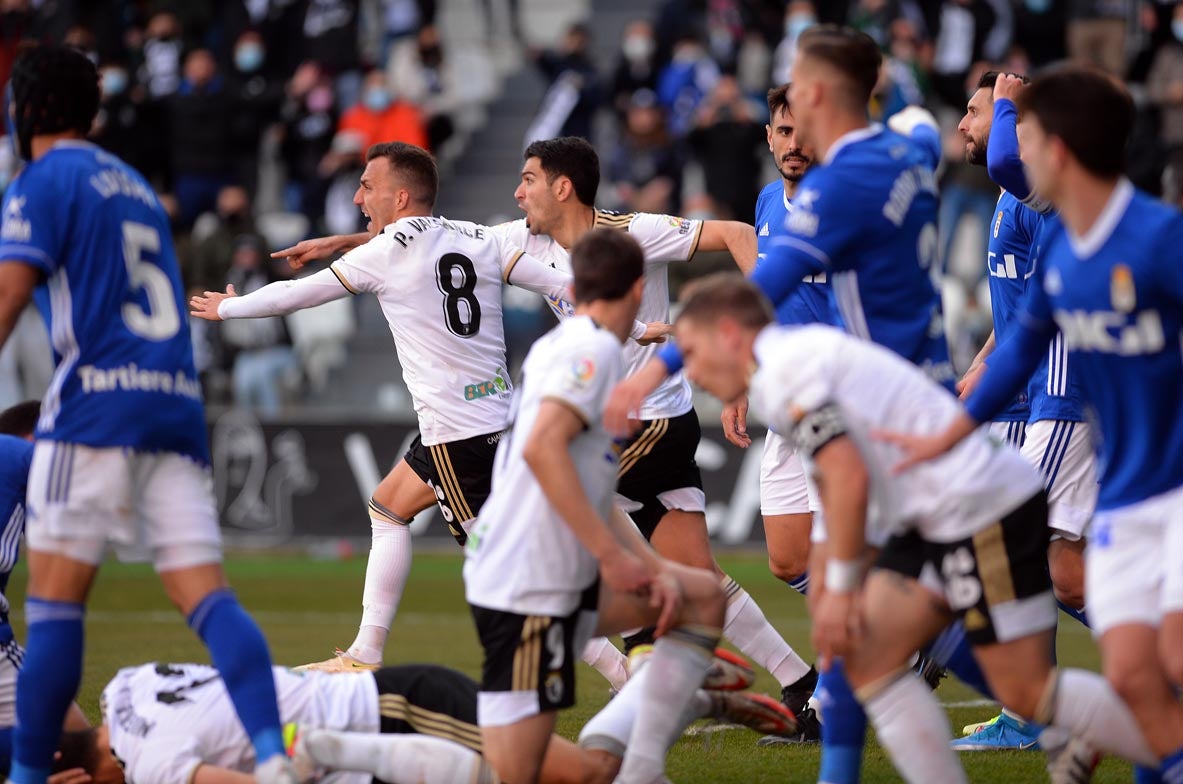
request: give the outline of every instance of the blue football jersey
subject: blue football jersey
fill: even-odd
[[[955,381],[946,341],[938,286],[940,270],[937,225],[937,190],[934,169],[939,159],[939,141],[932,130],[922,125],[916,138],[906,138],[877,124],[845,135],[830,148],[824,161],[812,168],[799,183],[784,234],[770,242],[767,260],[756,268],[753,278],[777,306],[797,287],[805,273],[827,271],[838,316],[849,333],[887,347],[920,367],[931,378],[951,390]]]
[[[841,326],[833,311],[825,273],[817,273],[807,277],[804,285],[800,286],[776,308],[777,319],[781,324],[792,325],[818,323]],[[772,238],[784,230],[791,208],[785,193],[782,180],[778,179],[765,186],[759,194],[755,213],[758,251],[758,265],[766,258],[768,246]]]
[[[0,232],[0,262],[20,261],[43,272],[49,291],[47,322],[57,361],[55,374],[43,401],[36,437],[97,447],[126,447],[141,451],[173,451],[207,464],[208,448],[200,386],[195,371],[182,286],[167,215],[149,184],[132,167],[88,142],[59,142],[45,156],[26,166],[4,194]]]
[[[1178,249],[1183,246],[1183,215],[1122,180],[1088,236],[1075,238],[1062,226],[1047,236],[1020,315],[1020,330],[997,351],[998,357],[967,404],[970,415],[983,422],[1031,367],[1035,366],[1059,328],[1099,439],[1099,511],[1125,507],[1183,486],[1183,357],[1180,334],[1183,329],[1183,264],[1179,264]]]
[[[1070,363],[1062,334],[1057,334],[1049,344],[1047,354],[1032,377],[1027,389],[1031,407],[1031,422],[1047,420],[1084,421],[1081,387],[1074,364]],[[1050,214],[1043,217],[1031,251],[1032,264],[1037,266],[1040,253],[1048,238],[1060,230],[1060,222],[1056,215]]]
[[[988,238],[987,266],[993,325],[996,344],[1000,344],[1010,336],[1030,273],[1030,252],[1041,222],[1040,215],[1023,206],[1010,192],[1003,191],[997,203]],[[1005,411],[994,420],[1002,422],[1026,422],[1030,417],[1028,390],[1022,390],[1012,401]]]
[[[9,604],[5,594],[10,576],[19,556],[19,544],[24,531],[26,489],[33,451],[33,444],[23,439],[0,433],[0,642],[8,642],[14,637],[9,621]]]

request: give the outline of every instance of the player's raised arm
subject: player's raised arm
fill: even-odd
[[[347,252],[364,244],[372,238],[366,231],[349,235],[334,235],[326,237],[303,240],[293,246],[276,251],[271,254],[272,259],[286,259],[293,269],[300,269],[307,263],[325,259]]]
[[[987,145],[987,170],[991,179],[1023,203],[1040,213],[1052,212],[1052,205],[1031,189],[1021,158],[1017,135],[1018,112],[1014,102],[1024,87],[1024,77],[1001,73],[995,83],[993,95],[993,117]]]
[[[750,274],[757,264],[757,237],[754,227],[740,221],[708,220],[703,222],[697,250],[708,251],[726,251],[731,255],[737,265],[744,274]]]
[[[4,346],[24,309],[30,300],[41,274],[39,269],[28,264],[12,260],[2,260],[0,264],[0,349]]]
[[[332,270],[323,270],[305,278],[271,283],[249,294],[241,296],[236,293],[231,284],[224,293],[208,291],[190,298],[190,314],[196,317],[212,321],[242,318],[257,318],[286,315],[293,312],[322,305],[330,301],[343,298],[357,292],[346,289],[342,282]]]

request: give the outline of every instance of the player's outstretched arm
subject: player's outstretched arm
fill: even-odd
[[[537,480],[546,498],[586,549],[600,562],[601,576],[609,587],[621,593],[639,593],[648,586],[650,575],[642,560],[628,549],[590,502],[579,479],[577,468],[569,452],[570,444],[585,428],[584,418],[568,404],[556,398],[547,398],[542,401],[533,427],[523,448],[522,456]]]
[[[1028,206],[1042,213],[1051,212],[1052,205],[1032,191],[1021,158],[1017,135],[1017,109],[1015,101],[1024,88],[1021,77],[1001,73],[996,82],[993,93],[992,125],[987,144],[987,168],[990,179]]]
[[[31,299],[33,291],[39,281],[41,273],[37,268],[19,261],[10,260],[0,263],[0,349],[4,346],[12,332],[21,314]]]
[[[668,346],[655,358],[649,360],[638,372],[618,383],[611,393],[605,406],[603,417],[605,428],[616,437],[626,437],[631,435],[639,423],[633,416],[640,408],[646,397],[653,392],[670,373],[662,359],[662,355],[672,350],[678,358],[680,368],[680,356],[675,346]]]
[[[706,251],[728,251],[742,272],[747,275],[755,268],[757,260],[757,236],[753,226],[739,221],[705,220],[703,225],[697,250]]]
[[[284,315],[300,310],[315,307],[351,294],[331,269],[326,269],[305,278],[272,283],[246,295],[238,296],[231,284],[225,293],[208,291],[190,298],[191,315],[207,320],[216,321],[239,318],[257,318]]]
[[[271,257],[275,259],[286,259],[293,269],[299,269],[310,262],[326,259],[353,249],[368,242],[371,238],[367,231],[349,235],[339,235],[303,240],[295,245],[272,253]]]

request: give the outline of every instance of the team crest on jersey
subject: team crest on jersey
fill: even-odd
[[[1118,264],[1113,267],[1111,274],[1110,289],[1111,304],[1116,312],[1131,313],[1136,309],[1136,292],[1132,272],[1126,264]]]
[[[571,366],[571,385],[577,388],[582,388],[587,386],[594,376],[596,371],[595,362],[591,359],[586,357],[578,360]]]
[[[1000,227],[1003,217],[1003,211],[999,211],[996,218],[993,229],[993,236],[996,240],[999,235]]]
[[[1063,283],[1061,275],[1058,269],[1054,268],[1048,270],[1044,282],[1045,291],[1052,296],[1057,296],[1061,294],[1063,290]]]

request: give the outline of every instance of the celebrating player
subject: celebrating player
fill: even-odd
[[[47,283],[50,299],[49,326],[58,365],[42,405],[28,482],[26,516],[29,569],[27,651],[17,688],[17,723],[10,780],[16,784],[42,784],[48,777],[63,720],[82,675],[84,604],[108,543],[147,548],[168,594],[209,649],[254,749],[258,782],[294,782],[284,750],[266,640],[229,589],[221,566],[221,538],[210,481],[206,425],[167,215],[148,183],[121,160],[84,141],[100,104],[97,70],[81,52],[64,47],[38,46],[23,53],[12,68],[12,110],[20,154],[28,163],[5,193],[0,238],[0,346],[5,342],[36,286]]]
[[[1086,598],[1094,633],[1098,635],[1106,676],[1133,711],[1167,782],[1183,776],[1183,711],[1170,683],[1183,683],[1183,583],[1179,571],[1183,473],[1183,355],[1179,341],[1183,322],[1183,269],[1175,260],[1183,239],[1183,215],[1139,192],[1122,176],[1125,147],[1133,124],[1133,104],[1126,90],[1101,73],[1065,67],[1035,80],[1018,98],[1020,146],[1033,189],[1057,207],[1062,225],[1042,245],[1014,335],[996,349],[964,411],[939,434],[923,438],[896,437],[909,451],[900,468],[944,452],[1001,409],[1037,367],[1058,329],[1080,380],[1084,401],[1094,412],[1100,438],[1100,487],[1086,560]]]
[[[815,522],[815,539],[824,570],[816,570],[811,593],[814,644],[823,660],[843,655],[849,679],[898,770],[908,782],[964,782],[966,778],[949,743],[948,720],[929,688],[906,668],[912,653],[957,617],[962,619],[990,685],[1000,701],[1025,717],[1061,726],[1098,747],[1142,763],[1153,757],[1124,704],[1099,675],[1080,670],[1056,670],[1049,660],[1057,610],[1046,566],[1047,508],[1040,476],[1017,454],[977,432],[941,460],[892,476],[897,449],[870,437],[873,430],[891,428],[919,434],[937,432],[958,415],[956,400],[899,355],[826,326],[770,327],[774,314],[754,284],[731,275],[706,279],[689,292],[675,327],[690,378],[721,399],[732,399],[750,389],[753,409],[772,427],[790,436],[818,478],[825,523]],[[883,548],[875,569],[864,577],[867,547]]]

